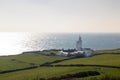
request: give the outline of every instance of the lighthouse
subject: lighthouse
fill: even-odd
[[[94,51],[92,50],[94,49],[88,48],[82,48],[82,39],[80,35],[78,39],[76,42],[76,49],[77,50],[73,49],[69,50],[71,49],[59,51],[58,54],[60,56],[75,56],[75,58],[77,53],[77,57],[88,57],[92,56]]]
[[[81,51],[82,51],[82,40],[80,35],[79,38],[77,42],[76,43],[76,50]]]

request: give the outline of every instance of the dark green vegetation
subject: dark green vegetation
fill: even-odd
[[[100,50],[95,52],[95,56],[90,57],[86,58],[73,58],[65,57],[55,56],[57,52],[56,50],[45,51],[41,52],[31,52],[19,55],[3,57],[0,57],[0,80],[63,80],[61,79],[68,80],[120,80],[120,49],[116,49],[114,50]],[[95,72],[98,74],[93,74]],[[79,76],[82,75],[84,76]]]

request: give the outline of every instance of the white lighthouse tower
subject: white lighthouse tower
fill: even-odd
[[[76,43],[76,50],[81,51],[82,49],[82,40],[80,35],[79,38],[79,39]]]

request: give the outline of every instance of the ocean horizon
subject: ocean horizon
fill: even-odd
[[[42,50],[57,49],[74,49],[76,46],[76,41],[78,40],[79,36],[79,34],[82,38],[82,47],[85,48],[92,48],[94,50],[111,49],[113,49],[120,48],[120,33],[37,33],[37,32],[35,33],[31,32],[33,33],[27,32],[1,32],[0,35],[0,56],[7,55],[14,55],[19,54],[23,52],[30,51]]]

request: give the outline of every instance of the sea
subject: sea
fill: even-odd
[[[54,49],[74,49],[76,45],[76,42],[78,39],[80,35],[82,39],[82,47],[85,48],[92,48],[94,50],[112,49],[120,48],[120,33],[43,33],[33,32],[35,33],[27,32],[0,32],[0,56],[4,56],[20,54],[23,52],[30,51],[38,51]]]

